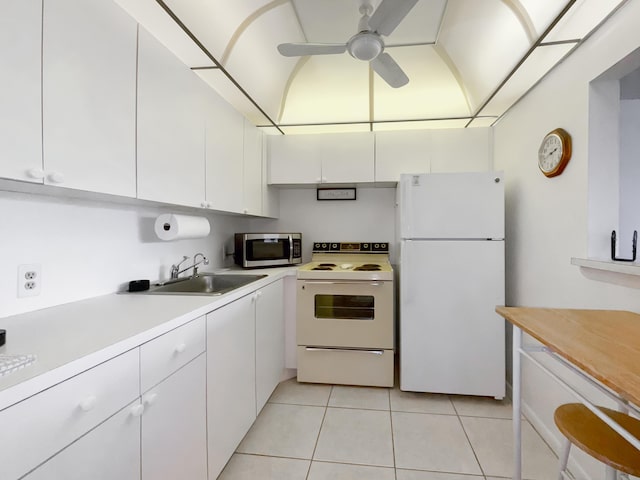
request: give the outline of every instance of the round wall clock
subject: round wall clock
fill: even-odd
[[[561,174],[571,158],[571,137],[563,128],[558,128],[546,134],[538,150],[538,165],[543,174],[548,177],[553,177]]]

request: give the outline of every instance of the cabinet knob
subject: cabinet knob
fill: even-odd
[[[90,396],[80,401],[79,406],[84,412],[88,412],[94,408],[97,401],[97,398],[94,396]]]
[[[316,183],[320,183],[322,182],[322,178],[318,177],[315,179]]]
[[[327,183],[327,179],[326,177],[322,177],[321,182],[323,183]]]
[[[145,397],[144,401],[146,404],[151,406],[152,405],[157,401],[158,395],[157,393],[151,393]]]
[[[51,172],[48,176],[48,178],[51,183],[55,183],[59,184],[64,182],[64,176],[62,173],[58,172]]]
[[[248,214],[249,210],[245,208],[244,210],[243,208],[243,213],[246,214]]]
[[[256,298],[259,299],[262,295],[262,291],[258,291],[257,293],[256,291]]]
[[[202,201],[204,202],[201,202],[201,207],[206,208],[208,207],[208,203],[206,201]]]
[[[27,170],[26,174],[29,178],[38,179],[42,179],[45,177],[45,173],[43,169],[39,168],[32,168],[28,170]]]
[[[133,417],[139,417],[143,414],[144,410],[144,405],[142,404],[136,404],[131,408],[130,412]]]
[[[174,350],[176,354],[183,353],[186,349],[186,345],[185,343],[181,343],[176,346]]]

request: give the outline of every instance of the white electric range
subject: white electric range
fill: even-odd
[[[394,364],[394,303],[393,270],[389,260],[389,245],[385,242],[316,242],[313,249],[312,261],[298,268],[297,293],[297,337],[298,381],[304,382],[380,386],[393,386]]]

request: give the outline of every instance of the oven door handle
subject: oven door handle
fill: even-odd
[[[363,285],[378,286],[382,286],[385,282],[377,282],[355,281],[304,281],[304,284],[317,285]]]
[[[372,350],[350,349],[330,348],[312,347],[305,347],[306,351],[325,352],[349,352],[364,353],[378,355],[384,355],[384,350]]]

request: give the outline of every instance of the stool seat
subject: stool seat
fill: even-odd
[[[554,416],[556,425],[569,441],[593,457],[619,471],[636,476],[640,476],[640,452],[581,403],[563,404],[556,409]],[[599,407],[602,411],[634,436],[640,439],[640,420],[620,412],[603,407]]]

